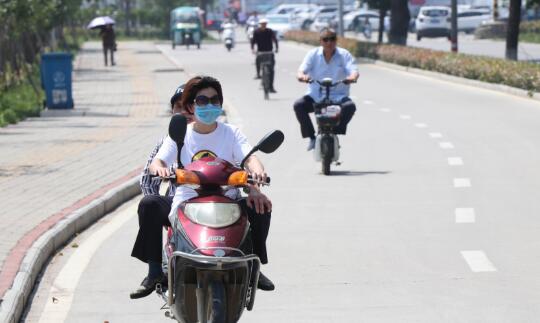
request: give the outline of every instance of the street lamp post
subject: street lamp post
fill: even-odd
[[[451,51],[454,52],[458,52],[458,36],[457,15],[457,0],[452,0],[451,3],[451,37],[450,35],[451,41]]]
[[[344,35],[343,13],[343,0],[338,0],[338,33],[340,37],[343,37]]]

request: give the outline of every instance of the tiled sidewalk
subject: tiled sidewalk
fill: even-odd
[[[100,43],[86,43],[74,62],[74,90],[75,110],[58,113],[54,111],[45,112],[43,117],[29,119],[16,125],[0,129],[0,198],[2,206],[0,210],[0,275],[16,265],[7,257],[20,240],[37,225],[105,186],[143,166],[149,153],[160,136],[165,132],[168,119],[168,103],[170,96],[177,85],[186,80],[186,76],[160,53],[152,42],[121,42],[117,54],[117,65],[113,67],[104,67]],[[12,283],[4,279],[0,284],[0,298]]]

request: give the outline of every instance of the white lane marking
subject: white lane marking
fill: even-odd
[[[442,149],[453,149],[454,147],[454,145],[452,143],[448,142],[440,142],[439,145]]]
[[[462,158],[458,157],[449,157],[448,160],[448,164],[451,166],[462,166],[464,164]]]
[[[112,218],[109,222],[82,242],[66,263],[59,273],[51,287],[45,307],[40,318],[39,323],[56,323],[65,322],[72,303],[76,287],[82,274],[88,265],[94,254],[101,245],[105,241],[128,221],[135,216],[137,204],[134,203],[132,207],[126,209],[121,213]],[[53,297],[58,300],[55,304],[52,300]]]
[[[374,104],[374,102],[369,100],[365,100],[364,99],[363,104],[370,105]]]
[[[428,126],[424,123],[417,123],[413,125],[416,127],[419,128],[425,128]]]
[[[474,208],[456,208],[455,211],[455,222],[458,223],[475,223],[476,219],[476,217]]]
[[[386,108],[382,108],[380,109],[379,110],[379,111],[383,112],[387,112],[386,113],[391,111],[391,109]]]
[[[472,272],[493,272],[498,271],[493,264],[482,250],[466,250],[461,252],[461,254],[467,263],[470,268]]]
[[[407,115],[400,115],[400,118],[404,120],[408,120],[411,119],[411,116]]]
[[[454,187],[457,188],[471,187],[471,182],[469,178],[454,178],[453,183],[454,183]]]
[[[442,134],[440,133],[429,133],[429,136],[432,138],[441,138],[442,136]]]

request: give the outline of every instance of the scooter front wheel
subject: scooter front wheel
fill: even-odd
[[[227,303],[226,292],[224,284],[222,281],[212,281],[208,287],[208,293],[207,306],[208,304],[207,315],[208,323],[227,323]]]

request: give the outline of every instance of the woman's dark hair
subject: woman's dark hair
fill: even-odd
[[[208,76],[196,76],[189,80],[186,84],[183,92],[181,101],[181,105],[186,108],[191,108],[197,94],[201,90],[207,88],[211,88],[215,89],[219,98],[221,104],[223,104],[223,97],[222,88],[220,82],[216,79],[212,77]]]

